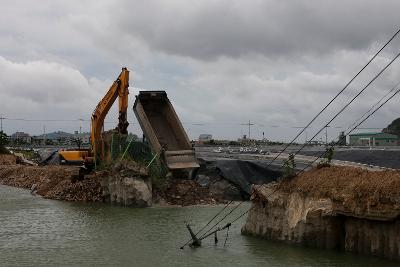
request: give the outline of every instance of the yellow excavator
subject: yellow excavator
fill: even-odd
[[[119,120],[117,129],[120,134],[128,134],[127,129],[129,124],[127,120],[127,115],[129,87],[129,72],[127,68],[123,68],[120,74],[101,101],[99,102],[94,111],[91,118],[91,132],[90,141],[91,147],[87,150],[65,150],[59,151],[60,164],[81,165],[90,170],[92,169],[95,164],[104,161],[105,157],[105,146],[103,137],[104,119],[117,98],[119,99],[119,115],[118,120]]]

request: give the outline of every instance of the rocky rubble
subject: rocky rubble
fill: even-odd
[[[151,180],[144,166],[131,161],[122,161],[115,164],[110,171],[103,171],[96,174],[101,184],[103,198],[105,202],[126,206],[141,207],[148,207],[152,205],[152,187]]]
[[[210,204],[225,203],[226,201],[215,196],[210,192],[209,188],[205,186],[201,186],[197,181],[191,180],[169,180],[163,190],[155,191],[153,195],[157,203],[162,204],[178,205],[183,206],[203,204]]]

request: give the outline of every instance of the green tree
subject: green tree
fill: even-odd
[[[331,162],[333,158],[334,152],[334,148],[332,145],[331,147],[327,147],[324,156],[324,160],[323,160],[317,165],[317,169],[318,168],[330,167],[331,166]]]
[[[326,161],[328,164],[332,164],[331,163],[333,157],[334,151],[334,147],[329,147],[331,148],[327,148],[327,150],[325,154],[326,154]]]
[[[396,119],[390,123],[387,127],[382,130],[382,132],[387,133],[398,135],[400,135],[400,118],[398,118]]]
[[[8,143],[8,136],[2,131],[0,131],[0,153],[6,153],[8,152],[6,148],[5,147]]]
[[[54,145],[54,142],[51,140],[50,139],[46,139],[46,143],[45,141],[46,145]]]
[[[295,175],[295,167],[296,167],[294,155],[291,153],[290,152],[288,159],[284,161],[283,170],[283,176],[286,178],[294,177]]]
[[[82,149],[81,148],[82,142],[83,142],[81,138],[79,137],[75,138],[72,139],[73,143],[77,145],[78,146],[78,150]]]
[[[346,144],[346,137],[343,131],[339,133],[341,134],[339,135],[337,145],[341,146],[345,146]]]
[[[127,140],[132,141],[130,140],[137,141],[139,139],[137,135],[132,133],[129,133],[128,136]]]

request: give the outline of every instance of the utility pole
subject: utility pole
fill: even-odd
[[[46,129],[44,124],[43,127],[43,142],[44,144],[42,145],[46,146]]]
[[[77,119],[80,121],[80,125],[79,132],[81,135],[82,131],[82,125],[83,119],[81,118]]]
[[[240,124],[243,125],[247,125],[248,127],[248,139],[250,139],[251,130],[251,126],[255,124],[252,124],[249,119],[249,122],[244,124]]]
[[[3,119],[7,119],[4,117],[3,118],[3,114],[0,114],[0,131],[3,132]]]
[[[328,145],[328,129],[327,131],[328,127],[329,127],[331,126],[327,125],[325,127],[325,133],[326,145]]]

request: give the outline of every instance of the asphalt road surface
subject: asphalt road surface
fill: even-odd
[[[400,148],[395,147],[389,148],[376,148],[372,149],[368,148],[355,148],[348,147],[344,148],[336,148],[334,152],[333,159],[358,163],[396,169],[400,169]],[[248,160],[260,160],[260,157],[264,154],[280,152],[284,146],[274,146],[272,147],[251,148],[239,147],[196,147],[196,155],[201,158],[213,159],[224,158]],[[308,147],[301,151],[298,155],[315,156],[319,156],[326,150],[322,145],[317,147]],[[280,168],[283,164],[283,159],[276,159],[272,165],[274,169]],[[296,163],[296,169],[302,169],[307,165],[302,162],[297,160]],[[298,147],[294,146],[289,148],[285,153],[291,153],[297,151]],[[269,162],[269,159],[264,158],[263,161]]]

